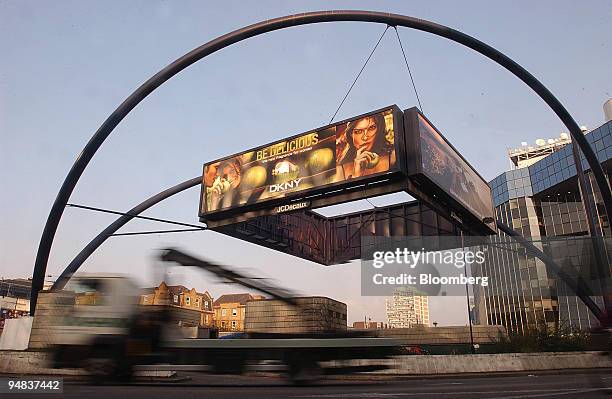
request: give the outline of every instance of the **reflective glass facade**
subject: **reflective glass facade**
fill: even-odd
[[[491,285],[475,291],[477,318],[480,323],[494,325],[503,324],[509,331],[523,332],[529,327],[545,322],[550,326],[569,326],[583,329],[597,325],[595,318],[575,295],[538,259],[528,255],[520,245],[507,245],[504,237],[500,236],[499,240],[505,243],[490,253],[490,261],[478,269],[473,271],[474,275],[490,276]],[[490,182],[492,189],[497,219],[529,238],[544,252],[551,251],[550,240],[567,239],[566,247],[571,249],[571,242],[590,235],[587,217],[581,198],[572,151],[572,143],[530,166],[503,173]],[[612,121],[586,134],[586,139],[592,145],[609,178],[612,165]],[[587,173],[588,185],[586,194],[595,201],[594,211],[598,233],[610,237],[609,221],[605,215],[599,194],[592,189],[592,177],[583,158],[583,168]]]
[[[528,167],[505,172],[494,179],[490,182],[493,192],[494,205],[497,206],[513,198],[536,195],[544,192],[559,184],[576,177],[576,170],[572,153],[572,143]],[[586,134],[587,140],[595,151],[599,161],[604,164],[612,160],[612,120]],[[582,166],[585,171],[590,170],[587,163],[582,155]]]

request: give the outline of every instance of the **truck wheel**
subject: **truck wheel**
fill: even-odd
[[[313,384],[319,380],[322,374],[321,368],[318,362],[314,361],[308,361],[304,360],[300,361],[296,360],[295,362],[289,365],[289,371],[288,375],[291,382],[295,385],[299,385],[301,386]]]
[[[94,383],[98,384],[106,382],[111,379],[115,372],[117,368],[115,360],[111,358],[107,357],[91,357],[84,360],[82,365],[83,369],[87,372]]]
[[[133,372],[133,367],[126,359],[122,358],[120,349],[109,346],[99,347],[94,349],[88,358],[83,360],[82,368],[86,370],[94,383],[98,384],[110,382],[127,382],[132,378]]]

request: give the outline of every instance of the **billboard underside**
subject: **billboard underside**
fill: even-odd
[[[372,235],[386,237],[396,235],[443,235],[456,236],[459,232],[454,224],[427,206],[417,201],[404,203],[332,217],[326,217],[309,210],[277,215],[269,215],[212,228],[215,231],[259,245],[324,265],[342,264],[361,257],[361,235]]]

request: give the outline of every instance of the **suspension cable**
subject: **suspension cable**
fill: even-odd
[[[119,233],[115,233],[111,235],[112,237],[123,236],[149,235],[154,234],[162,234],[182,232],[186,232],[203,231],[208,230],[205,228],[191,228],[187,229],[181,229],[163,230],[145,231],[131,232]]]
[[[396,34],[405,62],[412,84],[416,97],[417,101],[419,105],[419,109],[424,113],[424,112],[418,93],[413,77],[412,73],[407,60],[407,57],[402,44],[397,28],[397,26],[394,26],[394,27]]]
[[[68,203],[65,207],[71,207],[93,211],[112,214],[119,215],[128,215],[133,218],[146,220],[177,225],[181,226],[190,227],[197,229],[205,230],[206,227],[185,223],[164,219],[135,215],[130,214],[129,212],[127,213],[105,209],[82,205]]]
[[[391,25],[387,25],[384,31],[378,40],[376,44],[371,52],[367,58],[364,64],[351,85],[346,94],[342,100],[336,111],[330,119],[329,124],[331,124],[341,108],[351,91],[354,86],[361,75],[372,56],[385,35],[390,26]]]

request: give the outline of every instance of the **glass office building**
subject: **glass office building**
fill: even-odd
[[[492,189],[497,218],[532,241],[538,247],[555,258],[557,262],[578,265],[585,262],[583,247],[591,235],[579,185],[574,161],[572,143],[558,149],[553,153],[528,166],[503,173],[490,182]],[[501,244],[489,252],[490,261],[473,271],[474,275],[490,276],[490,285],[474,291],[476,321],[481,324],[504,325],[509,331],[522,332],[541,323],[551,326],[568,326],[584,329],[598,325],[595,317],[555,274],[540,260],[531,256],[518,244],[510,244],[501,235],[495,238]],[[595,151],[609,179],[612,168],[612,120],[585,134],[586,138]],[[595,189],[586,159],[582,159],[582,167],[587,176],[586,194],[592,203],[594,233],[603,236],[608,243],[610,236],[610,222],[605,214],[599,192]],[[595,301],[601,304],[601,297],[595,296]]]

